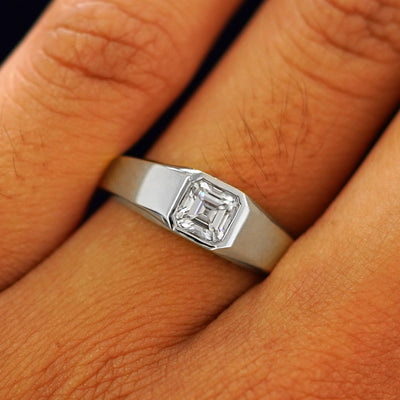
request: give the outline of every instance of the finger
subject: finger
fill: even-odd
[[[316,67],[294,49],[290,57],[293,63],[305,63],[304,67],[289,66],[280,54],[291,54],[293,38],[286,36],[274,23],[284,16],[311,45],[323,40],[305,24],[297,9],[289,7],[289,3],[271,1],[263,8],[244,34],[160,141],[149,153],[149,158],[177,165],[184,165],[206,171],[246,192],[291,233],[298,234],[305,230],[337,192],[363,154],[374,135],[396,103],[398,94],[392,88],[399,85],[396,69],[399,55],[387,49],[386,43],[377,41],[375,50],[369,46],[371,60],[359,56],[360,48],[344,53],[342,47],[331,48],[332,55],[324,56],[327,48],[315,45],[313,59],[326,60],[327,65],[321,64],[318,71],[327,75],[313,80],[304,71],[305,67],[314,72]],[[72,243],[81,248],[79,243],[99,243],[78,257],[78,264],[86,265],[89,269],[82,272],[81,281],[92,270],[103,271],[105,281],[109,281],[116,270],[110,270],[109,265],[113,265],[121,275],[113,279],[133,280],[150,294],[155,290],[153,277],[157,276],[157,286],[175,288],[169,292],[171,304],[191,294],[195,289],[205,306],[197,298],[195,308],[206,313],[201,322],[206,324],[233,300],[259,279],[248,272],[211,257],[208,253],[143,221],[119,204],[113,204],[107,206]],[[353,22],[352,15],[338,14],[336,8],[326,3],[320,9],[319,21],[328,17],[345,29],[343,18],[349,18],[349,31]],[[368,72],[368,85],[360,85],[356,80],[362,68]],[[181,312],[183,318],[193,318],[193,302],[184,302],[188,314]],[[330,68],[339,68],[344,62],[348,66],[338,78]],[[257,56],[266,48],[275,55],[264,59]],[[377,52],[386,58],[380,63],[371,59]],[[355,85],[339,88],[344,79],[348,82],[356,81]],[[169,303],[165,298],[156,297],[151,301]],[[68,268],[70,254],[61,256]],[[272,80],[264,76],[267,69],[268,64]],[[271,124],[280,127],[276,132],[271,128]],[[121,255],[121,260],[115,261],[116,253]],[[311,7],[308,17],[316,11]]]
[[[164,137],[162,158],[168,158],[172,162],[206,170],[248,192],[292,232],[302,232],[318,213],[309,209],[321,210],[343,182],[397,99],[394,88],[399,84],[393,66],[397,64],[397,54],[384,43],[369,36],[371,29],[360,30],[354,43],[364,43],[360,38],[369,38],[362,57],[357,46],[346,52],[330,40],[330,53],[326,51],[327,42],[303,22],[292,3],[272,0],[262,11],[204,87]],[[10,309],[5,320],[11,335],[18,331],[17,317],[26,321],[26,332],[21,333],[18,343],[23,343],[5,367],[11,371],[8,382],[17,382],[24,370],[29,370],[31,378],[24,381],[26,387],[34,383],[42,388],[50,381],[59,393],[70,388],[82,394],[106,381],[110,393],[123,388],[123,394],[142,390],[145,399],[152,382],[165,372],[164,365],[174,351],[187,349],[186,343],[255,281],[255,277],[242,270],[215,259],[207,253],[143,220],[115,203],[110,203],[54,255],[5,294],[2,310]],[[317,73],[312,59],[320,60],[319,79],[313,79],[298,67],[288,65],[280,54],[292,54],[291,60],[301,63],[303,59],[286,32],[278,29],[273,21],[287,21],[304,40],[303,47],[317,52],[302,65]],[[352,30],[354,13],[341,13],[324,1],[324,7],[310,8],[309,13],[319,12],[315,19],[339,34]],[[42,339],[27,339],[37,326],[60,340],[60,348],[49,349],[38,365],[30,367],[28,361],[17,364],[33,345],[37,350],[45,346]],[[262,44],[260,52],[270,47],[269,68],[273,81],[265,78],[267,68],[258,67],[263,59],[254,56],[256,43]],[[237,347],[236,357],[243,357],[247,348],[230,341],[229,332],[236,326],[231,324],[222,329],[221,339]],[[255,311],[247,308],[240,311],[249,314],[238,327],[238,340]],[[62,369],[66,362],[77,372],[75,376],[66,376]],[[285,327],[279,323],[271,327],[274,340]],[[328,71],[345,63],[338,80]],[[309,127],[297,142],[294,130],[301,126]],[[263,339],[268,331],[261,323],[255,331]],[[270,124],[263,124],[265,120],[280,128],[278,143]],[[254,158],[263,160],[262,169],[248,153],[245,146],[253,151]],[[26,310],[24,294],[35,301]],[[220,157],[224,153],[232,157],[231,166]],[[161,160],[161,150],[155,149],[150,155]],[[177,357],[187,361],[189,354],[195,360],[194,351]],[[249,148],[250,138],[257,139],[260,144]],[[44,313],[52,304],[59,304],[59,309]],[[236,112],[243,105],[252,104],[252,109]],[[197,366],[204,366],[206,358],[192,362]],[[367,72],[369,85],[359,85]],[[231,115],[217,100],[235,110]],[[385,58],[382,62],[372,60],[377,53]],[[374,11],[374,18],[385,18],[386,12],[378,14]],[[259,319],[253,319],[248,326],[252,330]],[[197,149],[201,143],[207,162]],[[348,89],[361,90],[360,98],[354,92],[348,93]],[[240,67],[247,56],[250,67]],[[193,342],[206,344],[197,335]],[[281,303],[278,319],[282,317],[284,309]],[[231,96],[239,102],[233,106],[230,102]],[[175,390],[182,397],[183,387]],[[382,103],[377,101],[378,87]],[[203,138],[197,142],[194,132]],[[215,145],[219,152],[210,150]],[[289,333],[295,335],[295,326]],[[129,378],[125,374],[134,371]]]
[[[160,397],[172,389],[168,384],[181,376],[179,389],[174,391],[174,398],[178,399],[189,391],[197,398],[230,399],[233,392],[240,398],[262,399],[273,393],[276,399],[293,398],[319,399],[324,398],[346,399],[361,398],[366,400],[380,398],[396,399],[400,390],[399,371],[400,326],[398,317],[400,312],[399,225],[400,205],[399,165],[400,149],[400,117],[397,117],[355,176],[321,219],[287,254],[263,285],[249,292],[207,329],[197,341],[192,341],[181,348],[179,356],[168,358],[174,366],[151,391],[153,396]],[[201,380],[206,383],[202,386],[197,383]],[[146,390],[140,394],[146,397]]]
[[[254,198],[294,235],[302,234],[321,213],[342,186],[359,161],[373,138],[394,110],[399,99],[400,79],[397,72],[400,57],[396,49],[400,43],[390,29],[398,32],[399,26],[385,27],[386,18],[395,18],[399,9],[379,6],[380,2],[364,2],[332,0],[296,2],[288,0],[268,2],[236,46],[187,107],[182,115],[151,151],[149,157],[162,162],[189,166],[210,172],[233,185],[241,188]]]
[[[0,251],[0,289],[18,277],[57,246],[76,224],[105,166],[111,159],[131,145],[153,122],[185,85],[217,33],[238,4],[239,0],[197,2],[193,4],[176,1],[165,2],[156,0],[148,2],[119,0],[92,1],[82,0],[56,0],[48,10],[29,36],[3,67],[0,74],[1,153],[0,158],[0,208],[1,212],[0,233],[2,240]]]

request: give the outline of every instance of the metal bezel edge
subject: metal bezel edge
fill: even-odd
[[[175,233],[211,251],[220,249],[224,249],[232,247],[237,237],[246,221],[250,211],[246,195],[242,191],[212,176],[197,170],[183,169],[181,167],[180,172],[184,171],[188,174],[188,178],[185,182],[176,198],[174,204],[169,213],[168,218],[171,230]],[[190,186],[195,182],[202,179],[209,181],[216,186],[228,191],[238,197],[240,206],[232,222],[231,223],[223,240],[215,244],[211,244],[196,237],[187,232],[184,231],[177,226],[175,216],[175,212]]]

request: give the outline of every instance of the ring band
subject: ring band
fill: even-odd
[[[167,165],[130,157],[120,157],[111,163],[101,183],[102,188],[116,195],[123,203],[150,220],[190,240],[220,256],[242,266],[270,272],[292,243],[291,237],[270,218],[254,201],[241,191],[207,174],[197,170]]]

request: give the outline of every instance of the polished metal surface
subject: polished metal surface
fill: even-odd
[[[101,183],[101,187],[115,194],[123,203],[142,215],[158,224],[239,265],[264,271],[270,272],[292,243],[290,236],[281,228],[250,198],[239,190],[209,175],[197,170],[165,165],[145,160],[128,157],[120,157],[110,165]]]

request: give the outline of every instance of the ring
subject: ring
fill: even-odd
[[[154,222],[230,261],[245,267],[270,272],[292,243],[292,238],[281,228],[250,198],[241,191],[214,177],[200,171],[188,168],[172,166],[130,157],[120,157],[111,163],[100,185],[104,189],[116,195],[121,202]]]

